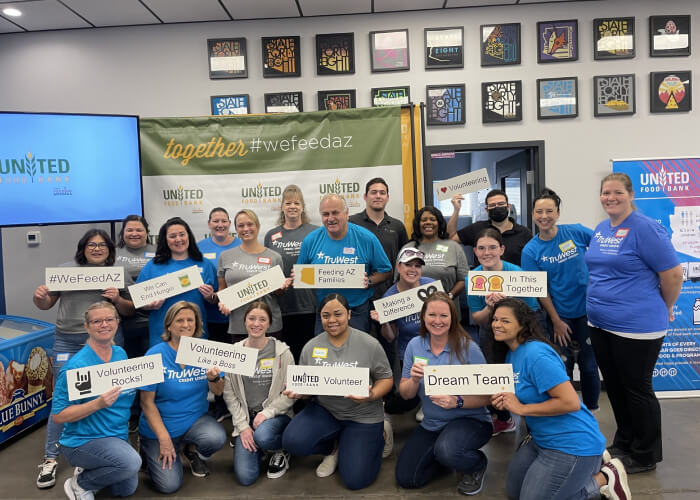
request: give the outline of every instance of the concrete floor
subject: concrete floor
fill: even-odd
[[[264,475],[251,487],[241,487],[233,478],[232,449],[227,446],[214,456],[210,464],[212,474],[204,479],[194,478],[186,467],[184,486],[170,498],[194,499],[217,498],[263,499],[280,498],[379,498],[391,500],[420,498],[463,497],[456,492],[457,476],[453,473],[447,473],[421,490],[403,490],[396,485],[394,478],[396,454],[416,423],[412,413],[393,417],[395,433],[395,453],[384,461],[378,480],[370,487],[360,492],[351,492],[344,488],[336,475],[323,479],[316,478],[314,471],[321,457],[293,458],[290,469],[284,477],[276,480],[267,479]],[[700,493],[700,399],[662,400],[665,459],[654,472],[631,476],[630,484],[634,499],[648,499],[699,500]],[[46,490],[38,490],[35,485],[38,464],[42,456],[45,428],[43,426],[0,448],[0,498],[27,498],[52,499],[64,498],[62,484],[73,471],[61,459],[56,486]],[[504,480],[508,462],[520,436],[515,433],[496,436],[484,449],[490,460],[483,491],[474,498],[493,499],[505,499]],[[608,401],[603,393],[601,400],[601,410],[597,415],[603,432],[609,441],[614,430],[614,423]],[[144,474],[134,498],[165,498],[152,490]],[[97,498],[109,498],[106,490]]]

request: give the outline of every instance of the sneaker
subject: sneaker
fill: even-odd
[[[220,423],[232,416],[225,402],[222,397],[216,396],[213,406],[212,410],[209,412],[212,417],[216,419],[216,421]]]
[[[601,472],[607,477],[608,483],[600,488],[600,493],[603,498],[614,500],[626,500],[631,499],[631,494],[628,483],[626,472],[622,462],[618,458],[614,458],[601,468]]]
[[[204,477],[208,476],[210,472],[203,459],[196,450],[185,450],[183,453],[188,460],[189,461],[192,474],[196,477]]]
[[[419,423],[421,423],[424,419],[424,414],[422,406],[418,409],[418,410],[415,416],[416,421]]]
[[[338,450],[336,449],[332,454],[325,456],[322,461],[316,469],[316,473],[317,477],[322,478],[328,477],[332,475],[335,471],[337,467],[338,457]]]
[[[267,473],[267,478],[274,479],[282,477],[286,472],[289,467],[290,454],[283,450],[281,450],[274,453],[273,454],[269,462]]]
[[[129,434],[133,434],[138,432],[139,430],[139,423],[140,417],[138,416],[132,416],[129,421],[128,426],[128,430]]]
[[[36,483],[37,487],[41,489],[49,488],[55,485],[56,480],[57,462],[56,460],[45,459],[43,463],[38,466],[40,470]]]
[[[483,486],[486,468],[482,469],[482,470],[471,473],[464,474],[457,487],[458,492],[464,495],[475,495],[480,492]]]
[[[503,421],[498,419],[493,419],[493,426],[494,430],[493,431],[492,436],[496,436],[502,433],[507,433],[514,432],[517,427],[513,418],[511,416],[507,421]]]
[[[612,458],[617,458],[621,459],[626,456],[630,453],[626,451],[613,445],[613,446],[608,447],[606,450]]]
[[[602,457],[601,467],[612,460],[613,457],[612,457],[610,453],[607,449],[605,450],[604,451]]]
[[[631,457],[632,456],[627,455],[619,459],[624,466],[627,474],[636,474],[651,471],[656,469],[656,463],[646,464],[641,463]]]
[[[392,426],[389,420],[385,419],[384,422],[384,446],[382,454],[382,458],[386,458],[390,456],[393,451],[394,443],[393,431]]]
[[[68,499],[73,500],[94,500],[94,494],[92,491],[83,489],[78,483],[77,476],[74,475],[66,480],[64,483],[64,491]]]

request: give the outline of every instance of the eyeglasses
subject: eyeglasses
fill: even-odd
[[[491,245],[489,246],[478,246],[477,245],[476,250],[482,252],[487,250],[490,251],[495,251],[499,249],[500,247],[496,245]]]
[[[411,257],[415,257],[423,259],[425,258],[425,254],[421,251],[416,249],[406,248],[401,254],[401,259],[405,256]]]
[[[486,207],[487,209],[491,209],[501,207],[505,207],[509,204],[506,202],[500,202],[492,204],[487,204]]]
[[[108,246],[106,242],[100,242],[98,243],[92,242],[86,244],[86,247],[92,249],[101,248],[107,248]]]
[[[104,323],[104,324],[111,325],[116,322],[116,318],[112,317],[113,318],[108,318],[92,320],[88,321],[88,325],[95,327],[99,326]]]

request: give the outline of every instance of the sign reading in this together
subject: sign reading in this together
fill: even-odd
[[[514,377],[511,364],[488,364],[468,365],[447,365],[425,366],[424,371],[424,386],[426,395],[489,395],[504,392],[514,392]]]
[[[382,324],[404,317],[414,314],[420,313],[424,302],[429,296],[438,291],[444,291],[441,281],[438,280],[382,299],[375,300],[373,304],[379,316],[379,323]]]
[[[483,189],[491,189],[491,183],[488,176],[487,170],[484,168],[442,181],[435,183],[435,189],[437,193],[437,199],[440,201],[451,199],[456,194],[465,194],[479,191]]]
[[[350,395],[365,397],[369,397],[369,367],[338,367],[291,365],[287,369],[287,378],[286,389],[299,394],[309,395],[344,396]]]
[[[467,283],[467,295],[487,295],[493,293],[501,293],[507,296],[518,297],[547,297],[547,273],[544,271],[469,271]]]
[[[235,346],[230,344],[189,337],[181,337],[175,362],[182,364],[203,368],[218,367],[222,372],[239,374],[246,376],[254,376],[255,368],[258,353],[257,349],[240,346]]]
[[[50,291],[100,290],[111,288],[124,288],[124,268],[120,266],[101,266],[97,267],[49,267],[45,269],[45,283]]]
[[[324,264],[308,265],[296,264],[293,266],[294,278],[294,288],[364,288],[365,268],[364,264]]]
[[[229,309],[233,310],[254,300],[270,293],[282,287],[286,279],[280,266],[278,265],[267,270],[250,277],[240,282],[230,286],[216,293],[220,302]]]
[[[201,277],[201,269],[197,266],[191,266],[181,270],[163,275],[128,287],[135,308],[139,308],[158,300],[165,299],[188,291],[203,285],[203,281]]]
[[[162,360],[160,353],[126,360],[73,369],[66,371],[66,378],[69,400],[72,401],[100,395],[115,387],[120,387],[124,389],[136,388],[152,384],[160,383],[164,380]]]

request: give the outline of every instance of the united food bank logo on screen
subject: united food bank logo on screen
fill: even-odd
[[[25,156],[21,158],[0,158],[0,184],[54,184],[59,186],[57,191],[67,191],[67,193],[58,192],[53,194],[71,194],[69,189],[59,187],[70,182],[70,161],[66,158],[54,158],[38,157],[31,152],[27,152]]]
[[[200,188],[189,188],[179,185],[174,189],[163,189],[162,193],[165,207],[181,207],[185,206],[194,208],[193,213],[197,213],[201,212],[204,198],[204,190]]]

